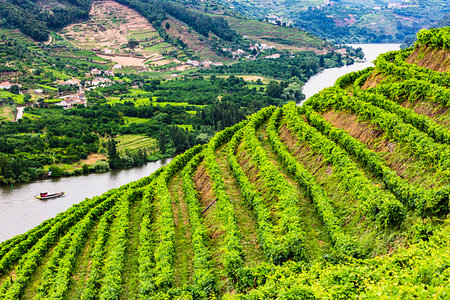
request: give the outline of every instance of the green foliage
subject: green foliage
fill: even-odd
[[[443,27],[445,28],[440,28],[438,29],[432,28],[428,30],[421,30],[417,35],[418,39],[417,40],[418,43],[423,45],[424,44],[436,48],[450,50],[450,42],[449,38],[450,32],[450,27]]]

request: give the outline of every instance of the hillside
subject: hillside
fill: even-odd
[[[449,209],[450,140],[448,107],[450,78],[449,73],[418,66],[415,56],[425,61],[430,47],[434,53],[449,53],[449,33],[447,29],[420,32],[416,48],[384,54],[377,59],[375,67],[344,76],[332,87],[312,97],[299,108],[292,102],[282,107],[267,106],[244,121],[217,133],[206,145],[199,145],[174,158],[172,162],[148,177],[80,203],[26,233],[0,244],[0,298],[73,299],[189,299],[224,298],[228,299],[307,298],[446,298],[449,291],[450,242]]]
[[[242,14],[258,19],[266,19],[273,23],[293,25],[295,27],[304,29],[316,35],[337,43],[404,42],[408,44],[412,43],[418,30],[432,26],[444,26],[450,12],[447,1],[435,0],[422,1],[418,0],[381,0],[373,1],[351,0],[315,0],[303,1],[281,0],[277,1],[267,0],[231,0],[226,3]]]

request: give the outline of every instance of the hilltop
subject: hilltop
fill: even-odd
[[[450,78],[448,73],[420,66],[430,52],[448,55],[449,30],[420,31],[415,48],[384,54],[377,59],[375,67],[341,77],[335,85],[314,96],[298,107],[292,102],[282,107],[266,107],[241,122],[218,133],[205,145],[199,145],[174,158],[172,162],[148,177],[83,202],[24,234],[0,244],[0,296],[5,299],[30,298],[104,299],[133,298],[206,298],[215,297],[231,299],[304,298],[446,297],[449,285],[450,245],[449,209],[450,139],[448,106]]]

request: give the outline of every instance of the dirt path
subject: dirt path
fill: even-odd
[[[169,190],[173,200],[172,205],[175,227],[175,247],[174,270],[175,285],[179,287],[192,283],[193,267],[193,260],[194,256],[192,244],[192,231],[189,219],[188,207],[184,197],[182,177],[179,172],[171,181],[169,184]]]
[[[237,182],[234,177],[231,169],[227,160],[227,145],[225,145],[216,151],[217,162],[221,170],[227,193],[230,197],[230,199],[236,213],[237,223],[240,232],[244,255],[245,263],[246,266],[256,266],[265,260],[260,247],[260,244],[258,238],[257,221],[253,212],[246,204],[245,199]]]

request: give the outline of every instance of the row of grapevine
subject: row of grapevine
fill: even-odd
[[[105,200],[109,194],[96,197],[90,200],[84,201],[79,204],[72,207],[63,213],[58,214],[57,216],[38,226],[34,229],[24,234],[26,238],[17,243],[8,245],[11,247],[5,247],[5,252],[0,261],[0,272],[5,272],[12,266],[38,242],[42,238],[49,233],[54,226],[58,226],[58,224],[66,224],[67,220],[71,220],[70,224],[65,226],[69,226],[78,220],[83,216],[85,211],[101,202]]]
[[[337,79],[335,85],[343,89],[348,86],[353,85],[355,81],[362,77],[364,78],[367,76],[371,75],[374,69],[374,67],[370,67],[359,71],[349,73],[344,75]]]
[[[57,245],[53,248],[51,257],[46,264],[41,278],[43,279],[37,289],[36,299],[41,299],[47,297],[50,289],[52,288],[56,281],[56,275],[60,269],[61,265],[69,254],[70,258],[75,258],[78,251],[84,243],[84,239],[89,231],[93,226],[95,221],[98,216],[93,213],[101,214],[107,212],[111,207],[115,199],[111,198],[102,203],[102,207],[99,209],[96,208],[92,210],[80,221],[70,228],[70,230],[58,241]],[[75,250],[75,253],[71,252]]]
[[[277,130],[277,125],[281,116],[281,110],[277,109],[270,119],[268,129],[269,139],[273,148],[279,157],[284,166],[300,185],[306,190],[308,195],[314,204],[319,215],[331,239],[336,250],[342,253],[352,256],[358,256],[362,255],[360,247],[354,238],[346,234],[342,227],[342,221],[338,218],[331,202],[312,174],[298,162],[298,161],[288,150],[278,135]]]
[[[417,43],[424,45],[430,46],[436,48],[450,50],[450,41],[449,37],[450,33],[450,27],[438,28],[440,29],[431,28],[427,30],[421,30],[417,35]]]
[[[437,143],[430,137],[426,134],[420,131],[413,126],[404,122],[400,117],[395,114],[386,111],[369,103],[347,95],[344,91],[336,88],[332,88],[326,93],[324,92],[313,97],[308,102],[307,106],[316,110],[320,110],[328,108],[332,108],[340,111],[347,110],[363,118],[371,121],[371,123],[378,125],[379,128],[387,132],[388,135],[400,143],[409,146],[414,154],[435,166],[442,171],[450,169],[450,150],[448,146]]]
[[[99,225],[97,231],[97,235],[90,258],[89,276],[88,276],[85,287],[81,296],[81,299],[85,300],[90,299],[94,299],[94,295],[98,295],[100,287],[100,282],[102,275],[102,270],[104,258],[106,251],[106,244],[110,234],[110,227],[116,213],[116,208],[114,208],[109,211],[105,213],[99,221]]]
[[[410,79],[397,83],[383,84],[374,88],[375,91],[382,94],[387,98],[398,101],[407,100],[413,103],[417,101],[430,101],[446,107],[450,106],[450,89],[429,82],[424,80]]]
[[[118,299],[122,290],[122,272],[125,261],[124,260],[124,256],[127,244],[129,225],[130,205],[138,199],[142,199],[142,192],[139,188],[134,190],[129,191],[119,196],[120,198],[116,212],[116,218],[112,224],[110,238],[113,242],[104,262],[104,276],[102,279],[99,294],[99,299]]]
[[[154,257],[155,235],[152,225],[154,222],[154,207],[153,202],[155,198],[155,179],[148,186],[143,196],[141,207],[142,215],[143,215],[140,227],[139,236],[139,268],[140,294],[144,297],[152,292],[153,285],[151,277],[152,275],[152,270],[155,264]],[[159,176],[158,173],[155,178]]]
[[[115,189],[112,189],[101,196],[86,200],[38,226],[36,230],[31,230],[25,234],[25,238],[2,257],[3,265],[6,270],[21,258],[15,270],[15,279],[5,281],[1,288],[2,298],[15,299],[21,295],[25,287],[41,262],[44,255],[55,245],[52,256],[44,270],[44,276],[46,283],[39,286],[39,291],[37,298],[47,297],[58,295],[63,295],[68,287],[70,276],[77,256],[84,242],[86,235],[100,216],[109,210],[112,205],[117,194],[122,194],[129,189],[135,189],[148,184],[148,177]]]
[[[426,116],[420,115],[409,109],[405,108],[393,101],[379,94],[367,92],[360,89],[356,87],[354,90],[354,95],[360,99],[364,101],[368,102],[386,111],[396,114],[403,119],[404,122],[410,124],[427,134],[431,137],[436,141],[445,144],[450,144],[450,132],[446,128],[441,125],[436,123]]]
[[[276,166],[270,161],[264,149],[256,136],[256,131],[273,113],[275,107],[269,107],[263,109],[252,117],[249,122],[242,130],[242,139],[244,147],[251,153],[251,161],[257,166],[259,176],[263,183],[264,188],[268,190],[272,190],[276,196],[277,200],[275,211],[277,223],[274,224],[273,231],[277,233],[277,238],[273,239],[274,244],[268,244],[269,241],[264,241],[265,248],[271,251],[266,254],[274,263],[279,264],[289,259],[300,260],[304,257],[304,246],[303,241],[305,237],[305,233],[301,227],[300,212],[298,206],[298,195],[297,191],[284,177],[278,170]]]
[[[243,132],[241,128],[233,137],[228,144],[228,153],[227,158],[233,173],[233,175],[240,187],[243,195],[248,205],[252,208],[256,215],[257,220],[259,240],[262,246],[264,255],[268,260],[273,262],[280,261],[280,257],[278,245],[281,242],[276,242],[276,238],[273,224],[272,224],[270,211],[258,191],[255,185],[249,180],[238,161],[235,153],[237,148],[241,142],[243,137]]]
[[[93,207],[110,196],[124,189],[141,187],[149,182],[147,177],[140,180],[128,184],[120,188],[111,190],[98,197],[93,197],[71,207],[64,212],[60,213],[55,217],[44,222],[27,232],[7,241],[3,242],[0,246],[0,274],[5,272],[15,264],[17,260],[33,247],[34,244],[51,230],[52,226],[68,218],[72,218],[76,214],[78,218],[84,215],[86,209]]]
[[[4,297],[6,299],[15,299],[19,297],[37,268],[44,254],[58,241],[60,236],[62,235],[77,222],[92,211],[94,215],[98,215],[112,200],[110,195],[106,200],[102,201],[93,208],[85,207],[76,211],[69,215],[63,220],[55,225],[24,255],[22,257],[15,271],[16,273],[16,278],[11,285]]]
[[[401,78],[402,80],[411,79],[425,80],[431,83],[436,84],[443,86],[450,87],[450,76],[449,74],[437,72],[429,69],[405,62],[405,58],[411,54],[412,49],[405,49],[407,50],[402,50],[390,52],[381,55],[376,59],[375,64],[377,70],[387,75],[395,75]]]
[[[174,174],[182,169],[191,159],[196,154],[202,149],[202,146],[196,146],[175,158],[160,174],[155,180],[154,187],[154,193],[156,219],[154,225],[157,229],[155,237],[155,244],[153,246],[150,219],[150,211],[148,202],[151,198],[148,190],[144,200],[144,212],[143,221],[141,226],[140,239],[141,244],[139,258],[140,265],[139,270],[139,275],[141,286],[140,292],[142,296],[147,297],[153,294],[158,294],[162,297],[172,288],[174,283],[173,272],[173,266],[175,251],[174,239],[175,229],[171,204],[172,200],[167,184]],[[153,259],[146,256],[153,256]]]
[[[204,153],[200,153],[195,156],[191,160],[182,171],[184,194],[188,207],[190,223],[192,228],[192,244],[194,255],[194,272],[193,276],[194,284],[192,291],[194,298],[207,298],[213,294],[215,290],[215,278],[211,262],[211,259],[208,247],[208,239],[207,230],[202,221],[201,210],[195,186],[192,178],[195,171],[204,157]]]
[[[346,191],[353,199],[357,199],[359,203],[363,206],[365,215],[376,219],[379,224],[383,227],[397,225],[403,221],[406,215],[404,206],[391,194],[383,191],[379,188],[375,187],[372,183],[349,157],[346,151],[337,146],[335,142],[331,141],[305,122],[297,113],[295,106],[289,104],[284,107],[285,121],[289,130],[295,133],[299,140],[307,143],[311,149],[322,155],[324,160],[333,164],[333,172],[339,179]]]
[[[417,186],[412,185],[404,179],[398,176],[396,172],[387,167],[383,159],[377,155],[377,153],[371,150],[362,142],[352,137],[344,130],[335,127],[329,123],[320,115],[316,112],[303,106],[301,110],[307,118],[309,123],[330,139],[334,141],[340,146],[344,148],[347,152],[353,155],[360,161],[376,176],[383,180],[389,190],[409,209],[416,210],[423,216],[430,214],[436,213],[442,210],[447,210],[446,206],[448,203],[448,197],[447,193],[441,193],[433,190],[429,191]]]
[[[247,122],[241,122],[232,127],[228,128],[214,136],[204,150],[206,167],[212,182],[212,189],[216,197],[216,205],[219,217],[222,221],[226,237],[223,252],[223,265],[226,272],[232,279],[236,278],[237,270],[243,266],[243,252],[239,230],[237,224],[234,208],[226,191],[221,171],[218,165],[216,158],[215,151],[233,136],[233,134],[243,126]]]

